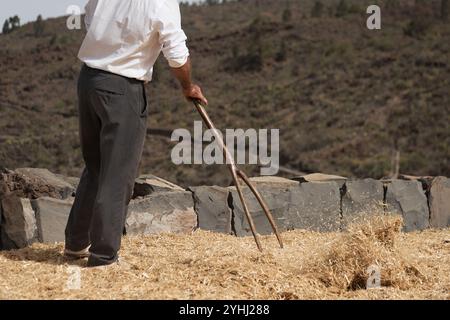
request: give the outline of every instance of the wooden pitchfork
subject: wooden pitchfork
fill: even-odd
[[[283,248],[283,243],[272,215],[269,210],[267,205],[258,191],[252,183],[246,174],[237,167],[232,156],[226,146],[222,137],[218,132],[210,118],[199,100],[194,99],[193,102],[197,110],[208,128],[212,130],[215,138],[217,142],[222,149],[235,185],[246,216],[258,249],[262,252],[262,247],[251,215],[243,195],[242,188],[240,183],[238,177],[248,186],[255,196],[262,208],[277,238],[280,247]]]

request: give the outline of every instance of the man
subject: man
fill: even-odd
[[[66,242],[65,255],[77,258],[88,257],[87,267],[109,265],[117,261],[128,207],[131,197],[146,134],[146,127],[148,111],[144,83],[151,80],[153,66],[157,58],[162,51],[174,74],[181,84],[184,96],[189,99],[198,99],[207,104],[200,88],[191,82],[191,67],[185,34],[182,29],[179,6],[177,0],[90,0],[86,6],[85,20],[87,33],[78,56],[84,64],[80,73],[78,85],[80,135],[81,145],[85,166],[66,228]]]

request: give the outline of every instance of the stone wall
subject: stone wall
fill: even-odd
[[[417,177],[403,176],[395,180],[349,180],[343,177],[320,174],[314,174],[290,179],[275,177],[259,177],[251,179],[265,199],[280,230],[306,229],[323,232],[344,230],[353,221],[375,214],[394,214],[403,216],[405,232],[423,230],[429,228],[446,228],[450,226],[450,179],[443,177]],[[133,199],[130,204],[125,226],[127,235],[156,234],[163,232],[190,233],[197,228],[240,236],[250,236],[250,230],[235,187],[203,186],[191,187],[186,190],[166,180],[150,175],[143,175],[136,180]],[[0,249],[12,249],[25,247],[34,242],[54,243],[64,241],[64,230],[73,201],[78,179],[56,175],[44,169],[25,168],[13,171],[2,169],[0,179]],[[271,228],[263,212],[249,189],[245,187],[244,192],[258,232],[262,234],[271,234]]]

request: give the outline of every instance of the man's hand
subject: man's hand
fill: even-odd
[[[208,101],[207,100],[203,94],[201,89],[198,85],[192,84],[189,88],[185,89],[183,89],[183,93],[185,97],[189,100],[193,100],[197,99],[200,100],[203,105],[208,105]]]
[[[198,85],[193,84],[191,78],[191,64],[189,58],[186,63],[182,67],[176,68],[171,68],[173,73],[180,83],[183,89],[183,93],[185,97],[189,100],[196,99],[201,100],[202,104],[207,105],[208,103],[207,99],[204,96],[201,89]]]

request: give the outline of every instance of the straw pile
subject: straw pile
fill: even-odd
[[[348,232],[344,234],[331,245],[330,249],[313,260],[310,272],[315,275],[328,287],[335,287],[349,290],[366,289],[369,276],[368,269],[379,270],[381,286],[401,288],[405,290],[411,288],[425,278],[416,267],[405,258],[395,246],[395,239],[402,226],[402,220],[398,218],[389,218],[378,216],[365,223],[351,225]],[[381,269],[384,274],[381,276]]]
[[[265,250],[262,254],[257,251],[252,238],[236,238],[232,236],[197,231],[190,235],[179,235],[167,234],[147,237],[125,238],[121,254],[123,262],[113,267],[92,269],[83,268],[85,261],[67,261],[61,255],[63,244],[47,245],[37,244],[27,249],[0,253],[0,299],[361,299],[416,299],[423,298],[450,299],[450,230],[429,230],[424,232],[404,234],[399,232],[402,223],[396,217],[376,217],[370,220],[351,226],[347,232],[337,233],[319,233],[304,231],[292,231],[283,234],[285,249],[278,249],[275,237],[263,237],[262,242]],[[376,265],[380,269],[381,288],[367,290],[368,269]],[[74,275],[79,275],[79,284],[74,286]]]

